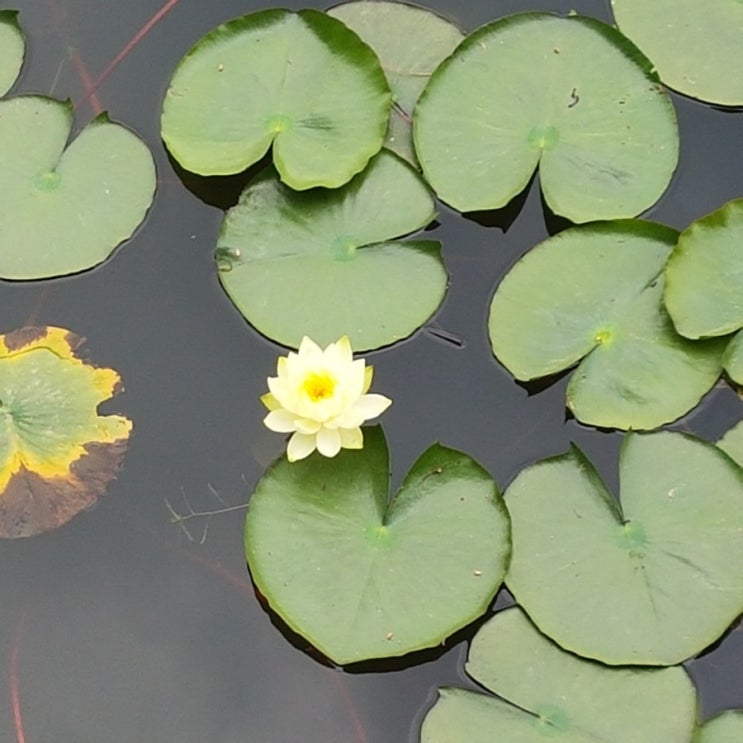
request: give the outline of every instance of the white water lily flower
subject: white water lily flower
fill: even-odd
[[[278,359],[277,376],[268,378],[269,392],[260,398],[269,411],[263,422],[272,432],[293,433],[287,448],[287,458],[293,462],[307,457],[316,449],[325,457],[334,457],[342,448],[359,449],[363,446],[362,423],[381,414],[391,404],[391,400],[381,394],[366,394],[372,382],[373,367],[366,367],[364,359],[354,360],[349,339],[345,336],[338,341],[330,344],[323,350],[306,336],[302,340],[298,350]]]

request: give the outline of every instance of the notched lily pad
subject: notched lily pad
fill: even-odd
[[[114,395],[121,384],[116,371],[90,366],[75,353],[83,341],[68,330],[51,327],[27,327],[0,337],[0,537],[10,538],[30,536],[59,527],[96,501],[118,470],[132,426],[131,421],[119,415],[98,416],[97,406]]]
[[[412,139],[412,115],[416,102],[431,75],[442,60],[451,54],[464,37],[464,33],[452,23],[426,8],[401,2],[382,0],[356,0],[330,8],[328,14],[342,21],[373,49],[379,58],[393,94],[393,106],[388,127],[385,145],[411,163],[417,164]]]
[[[440,688],[438,701],[425,717],[421,733],[421,743],[451,743],[456,740],[471,743],[492,743],[497,740],[512,743],[539,743],[547,739],[558,739],[578,743],[625,743],[629,741],[690,743],[696,716],[696,695],[690,679],[682,668],[654,669],[613,669],[579,658],[564,651],[538,632],[518,607],[500,612],[481,628],[473,640],[466,669],[472,678],[501,698],[456,688]]]
[[[418,240],[392,241],[395,237],[418,230],[436,216],[431,193],[413,168],[385,149],[374,158],[366,170],[341,189],[296,192],[284,185],[271,167],[247,186],[236,206],[228,212],[223,223],[216,253],[221,283],[241,313],[260,332],[285,345],[297,347],[305,334],[323,346],[347,334],[355,351],[377,348],[407,337],[430,317],[445,295],[447,279],[438,242]]]
[[[706,721],[699,729],[694,739],[694,743],[739,743],[743,738],[743,710],[727,710]]]
[[[648,434],[627,434],[620,455],[621,504],[614,500],[591,465],[577,449],[522,470],[504,495],[512,521],[513,554],[506,581],[509,589],[540,630],[569,651],[610,664],[671,665],[692,657],[718,639],[743,610],[743,471],[714,445],[677,433],[663,432]]]
[[[36,279],[74,273],[88,269],[104,261],[121,242],[128,239],[143,219],[151,203],[156,181],[154,164],[147,146],[131,131],[110,121],[105,114],[96,118],[66,147],[72,124],[72,109],[70,104],[39,96],[20,96],[0,101],[0,192],[0,277],[8,279]]]
[[[25,38],[18,22],[18,12],[14,10],[0,10],[0,96],[4,95],[11,89],[17,78],[23,63],[25,52]]]
[[[681,233],[676,247],[669,258],[666,268],[665,304],[679,333],[693,339],[728,335],[743,328],[743,305],[739,299],[743,294],[743,198],[730,202],[718,210],[695,221]],[[743,354],[740,348],[742,341],[736,335],[727,351],[724,361],[726,370],[735,381],[743,384]]]
[[[439,197],[461,211],[501,208],[525,188],[538,164],[544,199],[553,212],[576,222],[635,216],[652,205],[664,191],[677,165],[678,139],[675,111],[650,63],[633,44],[613,28],[594,19],[578,16],[562,17],[541,13],[524,13],[501,19],[474,32],[439,66],[421,96],[414,114],[414,136],[416,151],[424,173]]]
[[[664,84],[688,96],[712,103],[728,106],[743,106],[743,4],[738,0],[709,0],[703,3],[691,0],[611,0],[614,16],[619,27],[653,61]]]
[[[729,429],[717,443],[718,447],[731,457],[739,466],[743,467],[743,421],[739,421],[736,425]]]
[[[508,517],[492,478],[467,455],[436,444],[430,448],[414,464],[397,494],[389,501],[389,470],[387,446],[380,426],[365,429],[363,450],[343,450],[332,460],[313,453],[308,459],[290,464],[283,456],[263,476],[251,498],[245,524],[245,549],[253,580],[272,608],[292,628],[338,664],[346,664],[372,658],[397,656],[435,645],[485,612],[502,581],[510,550]]]
[[[677,334],[662,302],[664,264],[676,241],[677,233],[667,227],[638,220],[622,220],[571,228],[539,244],[514,265],[498,287],[491,304],[489,330],[494,354],[518,380],[530,380],[555,374],[579,362],[567,388],[567,405],[580,421],[603,427],[650,429],[674,420],[689,411],[714,384],[721,373],[724,341],[691,342]]]
[[[371,157],[382,147],[390,106],[390,91],[375,53],[341,22],[315,10],[293,11],[274,9],[244,15],[218,27],[201,39],[183,58],[173,76],[163,105],[162,136],[171,153],[185,169],[204,175],[222,175],[240,172],[261,159],[273,144],[273,162],[285,183],[295,189],[341,186],[365,167]]]

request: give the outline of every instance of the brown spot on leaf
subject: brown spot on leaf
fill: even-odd
[[[5,345],[9,351],[13,351],[28,345],[46,335],[47,328],[42,326],[28,326],[16,330],[9,333],[4,336],[4,341]]]
[[[127,446],[127,440],[122,439],[111,443],[93,443],[85,445],[86,453],[72,464],[70,476],[46,479],[23,467],[11,477],[0,501],[0,537],[13,538],[33,536],[59,527],[96,502],[118,471]]]

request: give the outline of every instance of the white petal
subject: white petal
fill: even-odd
[[[365,368],[364,383],[362,392],[364,393],[368,392],[372,382],[373,374],[373,366],[370,365]]]
[[[277,373],[278,377],[286,377],[287,371],[287,357],[279,357],[277,364]]]
[[[295,433],[289,441],[287,449],[287,459],[291,462],[306,458],[316,449],[316,439],[315,435],[310,435],[299,433]]]
[[[306,418],[294,418],[294,425],[297,432],[304,434],[308,434],[315,435],[320,429],[322,424],[320,422]]]
[[[267,393],[259,397],[264,406],[270,411],[278,410],[282,407],[271,393]]]
[[[319,453],[327,457],[333,457],[340,451],[341,445],[341,435],[337,429],[333,429],[321,428],[317,434],[317,448]]]
[[[264,419],[264,423],[271,431],[282,433],[286,433],[295,431],[296,427],[294,423],[296,416],[289,411],[282,409],[270,411]]]
[[[329,344],[324,353],[326,363],[335,367],[344,367],[350,365],[353,359],[352,349],[348,337],[344,336],[338,342]]]
[[[277,377],[270,377],[266,380],[271,393],[280,406],[286,408],[291,407],[292,395],[285,380]]]
[[[306,336],[304,336],[301,341],[298,351],[298,356],[302,361],[309,360],[315,361],[322,359],[323,352],[317,344]]]
[[[363,448],[363,434],[360,427],[348,428],[339,429],[341,440],[341,447],[348,449],[359,449]]]
[[[361,415],[363,420],[365,420],[377,417],[389,407],[392,401],[388,398],[379,394],[366,394],[359,398],[354,404],[349,412],[352,415]]]
[[[354,399],[362,395],[366,390],[364,389],[365,383],[365,364],[363,360],[359,359],[354,361],[347,369],[345,382],[349,395],[350,399]]]

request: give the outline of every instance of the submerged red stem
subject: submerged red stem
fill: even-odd
[[[22,639],[25,616],[25,610],[24,610],[19,621],[14,640],[11,655],[9,673],[9,681],[14,728],[16,739],[16,743],[25,743],[25,736],[20,698],[18,675],[18,658]]]

